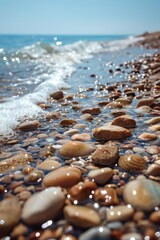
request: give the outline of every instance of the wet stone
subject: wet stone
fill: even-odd
[[[80,235],[79,240],[111,240],[111,232],[108,228],[104,226],[99,226],[101,227],[95,227],[90,229],[86,231]]]
[[[52,157],[53,156],[55,152],[55,148],[51,145],[46,145],[45,147],[41,149],[39,155],[41,158]]]
[[[138,136],[140,137],[137,137],[141,140],[148,141],[152,141],[157,139],[157,135],[156,134],[148,133],[144,133]]]
[[[19,203],[17,199],[15,198],[7,198],[9,199],[5,199],[0,202],[0,237],[8,236],[7,235],[12,229],[19,221],[21,212],[21,208]],[[13,213],[15,214],[10,214]]]
[[[146,174],[149,175],[156,176],[160,176],[160,165],[154,163],[150,165],[149,166],[146,171]]]
[[[160,117],[153,117],[155,118],[151,118],[151,119],[146,121],[147,124],[156,124],[160,122]]]
[[[90,208],[83,206],[79,206],[69,205],[64,208],[64,215],[66,220],[70,223],[76,226],[83,228],[88,228],[96,226],[100,224],[100,217],[98,213],[94,210]]]
[[[75,141],[73,140],[78,141],[90,141],[91,139],[91,137],[89,133],[84,133],[80,134],[74,134],[71,138],[71,140]]]
[[[34,194],[28,199],[23,208],[22,215],[22,217],[23,221],[29,225],[36,225],[44,223],[46,221],[55,218],[61,211],[62,206],[63,208],[65,198],[64,193],[63,193],[61,188],[59,187],[51,187],[39,192]]]
[[[52,92],[54,93],[50,94],[50,98],[54,99],[55,100],[59,100],[63,98],[64,96],[63,92],[61,91],[55,91],[57,92]]]
[[[124,139],[131,136],[132,135],[130,131],[128,129],[117,126],[111,125],[109,126],[105,126],[99,127],[95,129],[94,129],[93,133],[93,137],[97,140],[107,140],[105,141],[119,139]]]
[[[51,112],[47,114],[46,117],[46,118],[48,121],[53,120],[60,119],[62,115],[58,112]]]
[[[157,182],[150,180],[148,180],[144,178],[139,178],[141,179],[134,180],[130,182],[127,183],[124,187],[123,193],[123,197],[126,203],[130,204],[137,210],[141,210],[150,211],[154,209],[156,207],[160,205],[160,184]]]
[[[53,186],[59,186],[63,188],[67,188],[71,187],[76,184],[81,180],[81,172],[78,168],[65,166],[48,173],[44,178],[43,181],[44,186],[48,187]]]
[[[92,115],[88,113],[84,114],[83,113],[80,117],[80,119],[87,121],[92,121],[94,119]]]
[[[135,128],[136,126],[136,122],[135,120],[130,117],[132,116],[126,115],[122,115],[124,116],[120,116],[116,118],[112,121],[112,125],[114,125],[126,128],[128,129],[129,128]]]
[[[57,168],[61,167],[62,164],[60,162],[53,160],[46,160],[44,161],[37,166],[39,170],[40,169],[46,171],[51,171]]]
[[[118,161],[119,157],[119,150],[116,144],[112,142],[109,142],[97,148],[95,152],[92,155],[92,162],[98,165],[109,166],[113,165],[114,164]]]
[[[44,175],[42,171],[38,170],[35,170],[33,171],[28,175],[25,177],[25,183],[28,184],[33,184],[40,183],[42,180]]]
[[[94,147],[89,144],[78,141],[70,141],[66,143],[60,148],[59,153],[62,157],[67,158],[83,156],[86,156],[92,153],[95,149]]]
[[[22,123],[18,126],[19,130],[24,131],[30,131],[35,130],[41,126],[42,125],[38,122],[40,121],[35,120],[33,121],[27,121],[23,123]]]
[[[72,119],[63,119],[59,124],[60,126],[65,127],[73,126],[73,125],[77,124],[77,121],[76,121]]]
[[[111,180],[111,178],[113,174],[113,170],[111,168],[105,167],[107,168],[103,168],[92,170],[88,173],[88,178],[95,182],[97,184],[103,184],[107,183],[110,178]]]
[[[123,234],[121,238],[119,239],[122,240],[129,240],[133,239],[136,240],[143,240],[143,236],[140,234],[136,232],[131,232],[133,233],[129,233]]]
[[[154,98],[148,98],[144,99],[140,99],[139,102],[138,102],[136,107],[139,108],[137,107],[145,106],[149,106],[150,107],[154,102]]]
[[[100,108],[96,107],[98,108],[89,108],[82,111],[83,114],[87,114],[96,115],[100,114],[101,112]]]
[[[119,204],[119,200],[116,193],[115,189],[107,187],[103,187],[105,188],[97,188],[99,189],[95,190],[94,195],[94,200],[100,204],[104,206],[108,206],[117,205]]]
[[[97,186],[94,182],[90,181],[85,181],[87,182],[80,182],[72,187],[69,191],[68,194],[69,194],[71,199],[73,200],[82,201],[88,198],[91,193],[95,190],[96,190]]]
[[[121,156],[118,162],[118,165],[124,170],[131,172],[140,172],[144,170],[145,168],[146,162],[143,157],[140,156],[135,154],[127,154],[122,156]]]
[[[111,207],[113,208],[108,208],[106,211],[106,220],[109,222],[119,221],[123,221],[127,220],[133,215],[134,211],[134,210],[131,206],[119,205],[120,206]]]

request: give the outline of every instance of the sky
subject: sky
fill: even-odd
[[[100,35],[113,34],[139,34],[147,31],[151,32],[156,31],[160,31],[160,0],[0,0],[0,34],[88,34],[96,34]]]

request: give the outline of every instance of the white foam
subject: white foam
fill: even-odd
[[[38,115],[43,113],[42,109],[35,104],[41,102],[46,102],[48,95],[52,92],[57,90],[61,88],[68,88],[69,86],[64,80],[69,76],[76,70],[74,66],[76,63],[80,63],[84,59],[92,57],[92,54],[97,53],[103,51],[113,51],[121,49],[126,47],[130,44],[134,43],[140,39],[134,38],[129,38],[129,39],[117,41],[107,42],[109,43],[99,42],[89,42],[81,41],[63,46],[56,46],[39,43],[30,46],[24,47],[20,52],[15,53],[23,58],[29,58],[30,60],[43,67],[43,65],[48,69],[48,73],[45,74],[45,80],[43,75],[43,80],[33,91],[33,92],[26,95],[17,99],[11,98],[6,102],[0,105],[0,135],[13,134],[13,130],[23,118],[37,117]]]

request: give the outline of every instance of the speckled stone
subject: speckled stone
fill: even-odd
[[[67,188],[71,187],[76,184],[81,180],[81,172],[78,168],[65,166],[60,168],[59,168],[49,173],[44,177],[43,182],[44,186],[48,187],[53,186],[59,186],[63,188]]]
[[[92,155],[92,162],[98,165],[109,166],[110,166],[114,164],[118,161],[119,157],[119,150],[116,144],[112,142],[108,142],[108,143],[97,148],[95,152]]]
[[[112,125],[114,125],[126,128],[128,129],[129,128],[135,128],[136,126],[136,122],[131,116],[127,115],[123,115],[123,116],[116,117],[114,120],[113,118]]]
[[[40,192],[33,194],[26,202],[23,208],[22,215],[22,217],[23,221],[29,225],[36,225],[41,224],[46,221],[55,218],[60,212],[62,207],[63,207],[65,199],[64,193],[63,193],[61,188],[59,187],[50,187]]]
[[[69,205],[65,207],[64,210],[65,219],[70,223],[76,226],[83,228],[88,228],[96,226],[100,224],[100,217],[98,213],[94,210],[90,208],[83,206],[82,206]]]
[[[128,129],[113,125],[105,125],[107,126],[102,126],[94,129],[93,133],[93,137],[98,140],[107,140],[105,141],[119,139],[124,139],[131,136],[132,135],[130,131]]]
[[[63,127],[67,127],[75,125],[75,124],[78,122],[72,119],[64,119],[58,124]]]

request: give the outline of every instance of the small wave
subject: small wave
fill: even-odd
[[[26,117],[31,118],[29,117],[37,116],[44,112],[41,108],[36,105],[39,102],[46,102],[48,95],[52,92],[57,90],[61,88],[69,88],[69,86],[64,80],[69,76],[76,70],[75,65],[76,63],[80,63],[83,60],[92,57],[93,54],[101,52],[114,51],[127,47],[129,45],[134,43],[140,39],[134,38],[127,38],[129,39],[107,42],[95,42],[79,41],[72,44],[61,46],[57,46],[40,42],[37,43],[30,46],[27,46],[14,53],[10,53],[10,57],[14,57],[17,56],[22,59],[26,59],[30,60],[34,62],[39,66],[45,66],[48,72],[46,78],[41,81],[39,85],[33,90],[33,92],[26,95],[17,99],[13,99],[0,105],[0,135],[13,134],[13,129],[18,125],[19,121]]]

